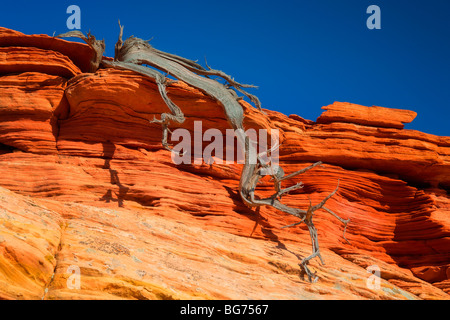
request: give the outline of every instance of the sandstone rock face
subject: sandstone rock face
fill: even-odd
[[[41,49],[49,51],[50,54],[56,54],[60,53],[68,59],[79,68],[83,72],[87,72],[90,67],[90,62],[95,53],[88,45],[75,42],[71,42],[46,35],[26,35],[17,31],[1,27],[0,28],[0,47],[18,47],[23,49],[21,50],[26,50]],[[39,62],[43,65],[47,65],[48,61],[44,59]]]
[[[326,110],[317,120],[317,123],[326,123],[341,122],[358,124],[362,124],[368,126],[403,129],[404,127],[404,123],[411,123],[417,115],[415,112],[407,110],[392,109],[374,106],[372,107],[367,107],[349,103],[343,103],[337,102],[328,106],[322,108]]]
[[[283,202],[294,207],[307,208],[309,202],[318,203],[340,183],[340,189],[327,206],[344,218],[352,218],[346,234],[349,244],[342,238],[343,226],[325,211],[319,211],[315,219],[325,266],[316,259],[311,260],[310,268],[318,273],[319,281],[314,284],[308,283],[298,263],[311,252],[309,233],[304,226],[280,229],[297,220],[274,209],[249,210],[241,201],[237,190],[242,164],[174,165],[169,152],[161,148],[161,127],[148,121],[167,111],[154,82],[132,72],[102,68],[94,74],[86,73],[92,53],[87,46],[41,35],[28,36],[0,27],[0,270],[0,298],[7,299],[450,299],[450,139],[403,129],[403,124],[414,120],[415,112],[341,103],[328,106],[317,122],[268,110],[263,114],[243,101],[246,128],[278,128],[281,134],[280,163],[288,174],[320,160],[326,164],[285,183],[286,187],[301,180],[305,187],[283,198]],[[229,128],[222,109],[215,101],[183,83],[169,85],[169,96],[185,113],[186,121],[182,126],[194,134],[194,121],[201,121],[203,131],[214,127],[224,132]],[[263,195],[271,191],[271,183],[265,179],[257,191]],[[380,279],[370,274],[379,270]]]

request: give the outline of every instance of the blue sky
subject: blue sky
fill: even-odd
[[[203,63],[205,55],[211,66],[234,76],[237,81],[258,85],[260,89],[252,90],[262,101],[263,107],[289,114],[294,113],[313,121],[322,113],[321,107],[339,101],[412,110],[418,112],[418,117],[405,127],[438,135],[450,136],[450,0],[330,0],[252,1],[248,0],[170,1],[79,1],[30,1],[16,0],[3,3],[0,13],[0,25],[29,34],[36,33],[50,34],[66,32],[67,7],[73,3],[81,8],[81,26],[84,33],[90,29],[97,38],[105,38],[107,47],[106,55],[112,56],[118,33],[118,18],[125,27],[125,37],[132,35],[146,39],[154,38],[150,43],[158,49],[177,54]],[[367,7],[374,4],[381,8],[381,30],[370,30],[366,27]]]

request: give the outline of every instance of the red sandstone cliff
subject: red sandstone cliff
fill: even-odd
[[[161,127],[147,121],[167,110],[154,83],[133,72],[102,68],[95,74],[86,73],[93,53],[88,46],[42,35],[29,36],[0,27],[0,299],[357,299],[450,299],[450,139],[402,128],[416,117],[415,112],[335,102],[315,122],[267,110],[265,116],[244,102],[246,128],[279,128],[281,133],[280,163],[288,174],[319,160],[325,163],[324,167],[312,170],[289,183],[303,181],[306,187],[282,199],[289,206],[306,208],[310,197],[314,204],[331,192],[340,178],[340,190],[328,203],[330,209],[351,220],[347,230],[348,244],[342,237],[343,227],[325,212],[318,212],[315,219],[325,266],[314,258],[310,265],[319,277],[319,283],[311,284],[303,278],[299,263],[311,250],[309,234],[303,226],[280,229],[297,220],[272,208],[264,208],[258,213],[247,208],[238,196],[238,181],[242,165],[173,165],[169,152],[161,148]],[[221,107],[199,91],[182,83],[174,83],[169,88],[169,96],[185,113],[187,120],[182,126],[192,130],[194,121],[202,120],[204,129],[218,128],[224,131],[228,126]],[[381,272],[380,288],[369,288],[367,267],[377,265]],[[68,288],[69,266],[76,266],[81,270],[80,289]],[[270,189],[268,184],[260,187],[262,191]],[[256,220],[260,224],[252,233]]]

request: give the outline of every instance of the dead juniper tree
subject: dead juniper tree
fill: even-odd
[[[244,112],[238,101],[243,98],[238,97],[236,91],[241,93],[250,99],[258,109],[262,111],[259,99],[255,96],[246,92],[244,88],[255,88],[253,85],[240,84],[230,76],[219,70],[214,70],[206,64],[207,68],[203,67],[196,62],[182,57],[155,49],[146,41],[132,36],[123,41],[123,28],[119,21],[120,31],[119,38],[115,46],[115,54],[114,61],[102,60],[101,63],[106,67],[130,70],[155,80],[162,98],[171,112],[162,114],[160,119],[152,119],[150,123],[159,123],[162,127],[162,145],[167,149],[172,151],[168,142],[169,124],[174,121],[181,124],[185,121],[183,112],[167,95],[166,86],[170,81],[164,73],[188,84],[214,99],[222,106],[228,122],[235,132],[237,138],[244,151],[245,161],[240,178],[239,193],[244,203],[251,208],[269,206],[299,218],[299,222],[283,227],[288,228],[304,223],[308,228],[312,244],[312,254],[301,261],[301,265],[307,275],[310,282],[318,281],[316,275],[310,271],[307,265],[312,258],[318,256],[323,264],[320,252],[316,228],[313,222],[313,216],[317,210],[324,209],[345,225],[344,232],[344,240],[346,227],[350,220],[344,220],[329,209],[323,205],[338,191],[338,186],[318,204],[314,205],[310,204],[307,210],[289,207],[280,202],[281,197],[292,191],[303,187],[302,182],[286,188],[282,188],[281,183],[323,164],[318,162],[299,171],[286,175],[281,167],[272,165],[263,158],[275,150],[273,149],[257,155],[255,144],[245,132],[243,124]],[[81,32],[72,31],[58,37],[74,36],[82,38],[95,50],[96,54],[91,64],[93,73],[98,69],[104,49],[104,42],[96,40],[89,33],[87,38]],[[275,191],[270,197],[264,198],[258,197],[255,193],[258,182],[264,175],[271,175]],[[223,78],[224,84],[211,78],[212,76]],[[257,161],[251,161],[252,157]]]

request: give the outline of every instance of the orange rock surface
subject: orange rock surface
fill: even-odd
[[[174,165],[169,152],[161,148],[161,126],[147,121],[167,111],[154,82],[130,71],[100,68],[95,74],[86,73],[91,53],[87,46],[42,35],[25,35],[0,27],[0,234],[0,298],[7,299],[450,299],[450,139],[403,128],[403,124],[414,120],[415,112],[338,103],[328,106],[317,122],[268,110],[264,114],[243,102],[246,128],[278,128],[281,134],[280,163],[288,174],[320,160],[325,164],[285,183],[286,187],[301,180],[306,186],[282,199],[287,205],[306,209],[310,200],[316,204],[334,189],[339,178],[340,189],[327,206],[344,218],[352,218],[346,234],[349,244],[342,238],[343,226],[325,211],[319,211],[315,218],[324,265],[317,259],[311,260],[310,268],[318,273],[319,281],[314,284],[308,282],[298,263],[312,251],[309,234],[304,226],[280,229],[298,220],[270,207],[252,211],[243,204],[237,191],[242,164]],[[217,128],[223,132],[229,128],[221,106],[197,90],[177,81],[168,87],[169,97],[185,112],[186,122],[181,126],[193,132],[195,121],[202,121],[202,129]],[[271,192],[271,184],[266,179],[257,191],[262,195]],[[381,272],[378,287],[369,271],[374,267]],[[80,271],[79,286],[73,286],[74,270]]]

